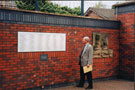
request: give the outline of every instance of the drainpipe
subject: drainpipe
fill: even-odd
[[[118,8],[117,6],[115,10],[117,11],[115,11],[116,15],[116,20],[118,20]]]

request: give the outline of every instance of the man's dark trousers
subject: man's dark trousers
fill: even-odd
[[[79,86],[84,86],[85,80],[85,75],[87,75],[87,79],[89,86],[89,87],[93,88],[92,76],[92,72],[89,72],[85,74],[84,75],[83,68],[80,64],[80,81]]]

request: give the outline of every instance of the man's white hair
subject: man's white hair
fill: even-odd
[[[86,35],[83,39],[89,42],[90,40],[91,39],[87,36]]]

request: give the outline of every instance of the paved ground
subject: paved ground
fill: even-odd
[[[134,82],[123,80],[108,80],[106,81],[97,81],[93,82],[93,89],[88,89],[91,90],[134,90]],[[48,90],[87,90],[85,88],[86,88],[88,84],[86,83],[84,86],[84,88],[76,88],[78,87],[73,86],[69,86],[57,88],[47,89]]]

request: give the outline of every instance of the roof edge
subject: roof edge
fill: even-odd
[[[116,4],[113,5],[113,7],[119,7],[124,6],[131,5],[135,4],[135,1],[127,1],[127,2]]]

